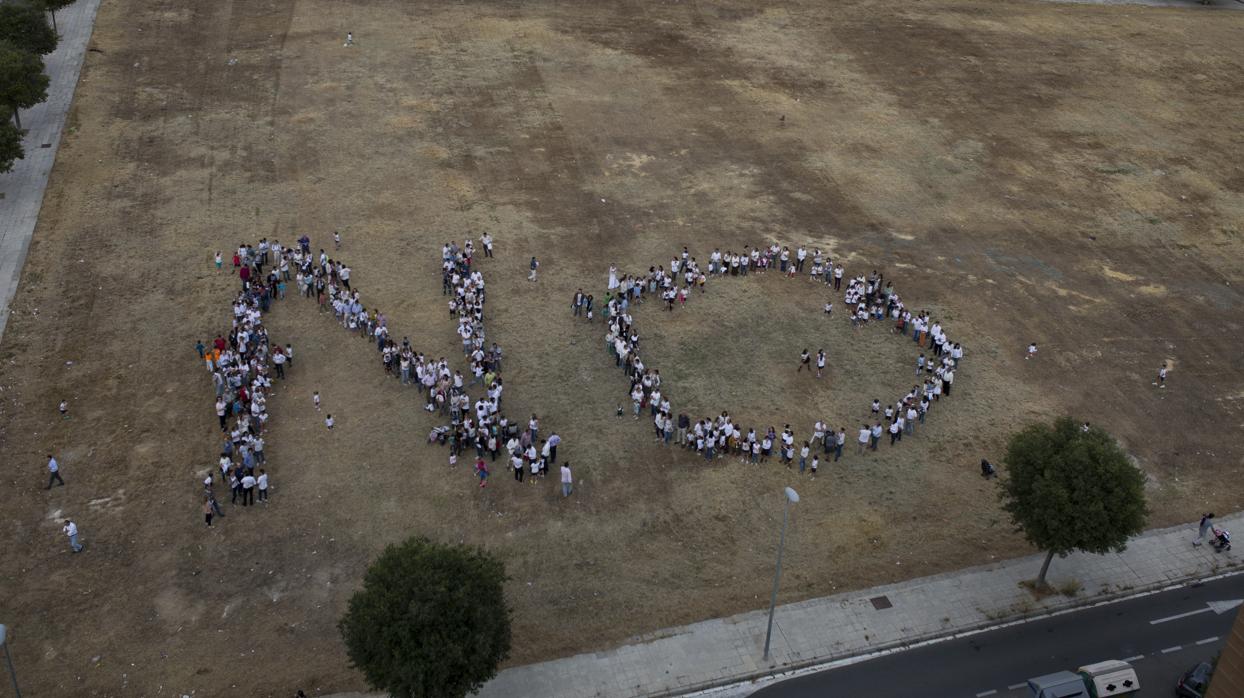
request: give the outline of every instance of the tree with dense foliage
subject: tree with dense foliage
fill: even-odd
[[[62,9],[73,4],[77,0],[39,0],[44,10],[50,14],[52,21],[52,27],[54,32],[58,33],[55,14],[57,10]]]
[[[43,61],[41,57],[18,48],[7,42],[0,42],[0,105],[6,106],[12,110],[14,121],[20,131],[21,127],[18,109],[31,107],[45,100],[49,80],[44,71]]]
[[[56,33],[48,23],[44,8],[41,4],[16,0],[8,2],[0,3],[0,41],[7,41],[22,50],[38,55],[45,55],[55,50],[58,40]]]
[[[353,595],[339,625],[352,665],[361,670],[373,689],[387,691],[395,698],[431,698],[460,697],[474,692],[495,675],[499,664],[508,656],[511,641],[510,612],[502,592],[506,577],[503,563],[481,548],[435,543],[421,536],[388,546],[367,570],[362,589]]]
[[[1038,588],[1044,587],[1049,566],[1055,554],[1063,557],[1076,550],[1098,554],[1123,551],[1129,538],[1143,530],[1147,515],[1144,491],[1144,476],[1110,435],[1098,427],[1081,426],[1069,417],[1063,417],[1051,424],[1034,424],[1011,436],[1006,456],[1006,474],[1002,484],[1003,505],[1017,527],[1034,546],[1048,552],[1036,582]]]
[[[11,123],[6,119],[0,122],[0,174],[11,171],[14,162],[24,157],[21,132]]]

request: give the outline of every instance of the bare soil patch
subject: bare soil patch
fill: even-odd
[[[26,690],[51,695],[268,695],[360,689],[333,627],[368,560],[386,543],[416,533],[486,545],[505,556],[513,578],[517,663],[609,646],[644,631],[764,606],[784,485],[799,488],[781,600],[792,601],[1026,553],[974,466],[1025,421],[1068,411],[1114,431],[1150,476],[1154,526],[1193,519],[1201,509],[1239,510],[1244,391],[1240,336],[1244,135],[1224,124],[1244,107],[1238,45],[1244,14],[1010,2],[682,3],[113,2],[102,5],[72,117],[79,130],[64,140],[0,352],[0,432],[7,530],[0,571],[4,618]],[[689,245],[696,255],[774,239],[828,249],[853,272],[883,269],[911,304],[934,308],[970,353],[952,399],[913,442],[824,468],[816,481],[779,467],[703,462],[652,443],[648,426],[613,416],[627,386],[604,352],[602,327],[572,320],[569,299],[580,286],[602,297],[607,265],[644,269]],[[211,254],[249,239],[342,233],[355,284],[426,352],[455,356],[453,328],[439,296],[439,245],[486,228],[498,238],[498,258],[488,261],[490,331],[505,349],[508,407],[560,432],[581,483],[568,501],[549,483],[517,485],[500,473],[485,492],[423,440],[433,421],[377,367],[374,352],[297,298],[284,301],[269,319],[274,336],[297,347],[296,364],[272,401],[272,504],[203,527],[196,498],[218,443],[208,381],[192,345],[224,328],[235,280],[210,268]],[[641,310],[645,342],[689,409],[735,412],[758,425],[856,419],[871,397],[892,399],[915,349],[875,328],[823,327],[820,294],[771,278],[722,282],[671,319]],[[826,343],[834,368],[827,389],[794,372],[797,351]],[[58,453],[68,486],[45,492],[44,453]],[[71,556],[56,519],[78,520],[87,551]],[[328,434],[310,403],[318,389],[340,425]],[[717,381],[719,373],[755,372],[750,395]],[[1165,390],[1149,385],[1164,359],[1175,365]],[[543,259],[541,282],[523,280],[531,254]],[[1037,362],[1019,358],[1032,340],[1042,347]],[[70,400],[72,420],[55,414],[59,399]]]

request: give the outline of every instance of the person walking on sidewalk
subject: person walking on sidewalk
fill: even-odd
[[[1215,516],[1213,513],[1204,513],[1200,520],[1198,534],[1197,538],[1193,542],[1193,546],[1201,546],[1213,524],[1213,520]]]
[[[60,486],[64,486],[65,483],[59,472],[59,466],[57,460],[49,453],[47,467],[49,471],[49,480],[46,489],[50,490],[52,486],[53,482],[58,482]]]
[[[69,539],[72,550],[75,553],[80,552],[83,548],[78,539],[78,528],[73,521],[67,519],[63,529],[63,531]]]

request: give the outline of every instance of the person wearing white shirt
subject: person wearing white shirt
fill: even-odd
[[[75,553],[81,552],[83,548],[78,539],[78,528],[72,520],[66,520],[63,531],[69,539],[72,550]]]
[[[241,478],[242,496],[242,506],[248,506],[254,503],[254,491],[256,483],[255,477],[248,473]]]
[[[567,497],[571,495],[573,488],[573,477],[569,462],[564,462],[560,469],[560,480],[563,497]]]
[[[267,503],[268,499],[269,480],[265,470],[260,468],[256,483],[259,494],[258,498],[260,502]]]
[[[59,472],[59,465],[56,459],[49,453],[47,466],[49,473],[49,478],[47,487],[45,489],[51,490],[53,482],[57,482],[60,486],[64,486],[65,482]]]
[[[858,454],[863,455],[867,446],[868,446],[871,434],[870,428],[865,424],[860,429],[858,437]]]

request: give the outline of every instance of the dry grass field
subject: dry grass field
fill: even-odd
[[[1244,203],[1241,13],[1059,5],[1006,0],[491,2],[106,0],[0,354],[0,453],[3,459],[0,619],[11,626],[16,663],[31,695],[276,696],[362,688],[361,677],[348,668],[335,624],[368,561],[387,543],[415,533],[485,545],[508,561],[517,663],[610,646],[639,633],[764,605],[784,484],[799,489],[781,598],[787,602],[1028,553],[975,469],[1022,423],[1067,412],[1110,428],[1149,474],[1154,526],[1242,508]],[[603,350],[603,327],[574,321],[568,301],[579,286],[603,296],[607,265],[643,270],[688,245],[696,255],[773,239],[829,249],[853,271],[884,270],[910,304],[933,309],[970,354],[950,399],[915,440],[802,477],[779,466],[704,461],[654,445],[648,424],[613,416],[628,387]],[[235,280],[211,267],[211,253],[263,237],[324,243],[339,228],[355,285],[425,352],[456,356],[436,273],[440,244],[488,229],[497,237],[497,258],[481,262],[489,281],[489,333],[505,348],[508,409],[560,432],[580,483],[565,501],[550,483],[517,485],[501,471],[484,492],[424,439],[432,420],[378,368],[375,353],[298,298],[282,302],[267,320],[275,338],[295,345],[298,360],[271,403],[272,504],[203,526],[196,495],[218,445],[209,384],[192,346],[225,328]],[[728,409],[749,425],[856,424],[873,396],[891,400],[908,382],[915,349],[874,326],[854,334],[841,318],[823,319],[824,287],[770,276],[719,281],[671,317],[650,306],[636,312],[650,358],[696,417]],[[823,383],[795,374],[798,351],[826,345],[833,367]],[[68,486],[45,492],[44,454],[58,454]],[[78,520],[87,549],[71,556],[57,521]],[[327,433],[310,403],[316,389],[339,424]],[[1149,384],[1164,359],[1174,365],[1166,390]],[[524,280],[531,254],[544,262],[537,285]],[[1031,340],[1042,347],[1038,361],[1020,358]],[[59,399],[70,400],[73,419],[56,415]]]

